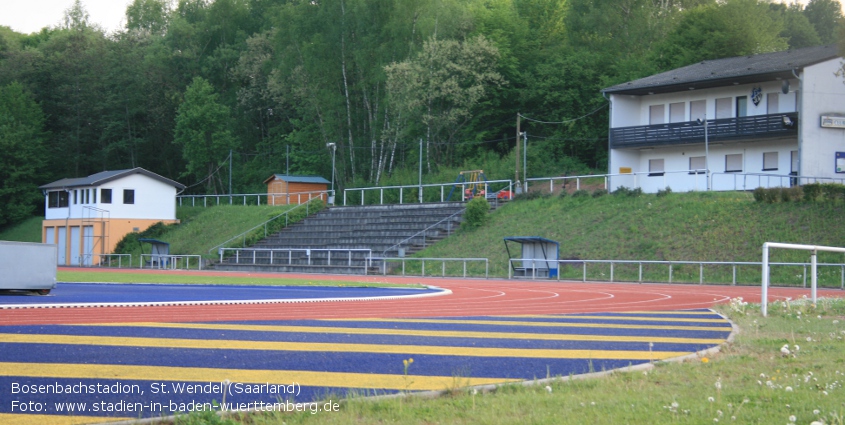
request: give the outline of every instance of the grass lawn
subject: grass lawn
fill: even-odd
[[[366,282],[347,282],[312,279],[282,278],[258,275],[252,276],[245,276],[241,274],[229,276],[204,275],[200,273],[142,273],[130,271],[99,271],[77,270],[57,270],[57,278],[58,282],[91,282],[114,283],[149,283],[172,284],[202,284],[225,285],[255,285],[288,286],[371,287],[415,287],[424,288],[421,284],[414,285],[390,283]]]
[[[658,363],[652,370],[614,373],[595,379],[559,379],[533,386],[509,385],[492,392],[480,392],[459,388],[460,380],[456,378],[456,387],[443,396],[432,399],[413,397],[377,400],[355,399],[341,401],[338,412],[257,414],[219,418],[210,414],[184,416],[177,424],[387,424],[515,424],[703,424],[724,423],[747,424],[845,424],[845,299],[823,299],[815,306],[805,299],[770,304],[768,317],[761,317],[758,307],[735,300],[729,305],[720,306],[721,313],[729,317],[740,329],[734,340],[723,345],[719,354],[680,363]],[[413,368],[411,364],[407,371],[412,380]]]

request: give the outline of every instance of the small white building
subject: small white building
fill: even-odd
[[[845,79],[837,75],[843,63],[836,46],[819,46],[787,51],[706,61],[610,87],[601,91],[611,104],[609,130],[609,191],[624,186],[654,193],[669,186],[673,191],[712,190],[752,190],[758,187],[783,187],[811,182],[844,182],[845,177]]]
[[[45,199],[45,219],[42,225],[42,242],[58,245],[58,265],[89,265],[98,264],[99,258],[96,254],[111,254],[117,244],[127,233],[143,231],[157,222],[176,223],[176,195],[178,190],[185,189],[184,185],[142,168],[106,171],[81,178],[67,178],[41,186]]]

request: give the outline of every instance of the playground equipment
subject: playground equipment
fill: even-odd
[[[463,200],[470,200],[476,196],[485,197],[488,190],[486,177],[484,174],[483,170],[472,170],[470,171],[464,171],[460,172],[448,196],[447,201],[450,200],[456,188],[459,188],[463,193]]]
[[[508,237],[504,238],[505,247],[508,253],[509,265],[513,272],[513,276],[554,278],[558,276],[559,243],[555,241],[537,236],[523,236],[521,237]],[[517,243],[521,245],[521,251],[518,257],[514,258],[511,253],[509,242]]]

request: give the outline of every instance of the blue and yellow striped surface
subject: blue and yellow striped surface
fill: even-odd
[[[215,323],[117,323],[87,325],[0,326],[0,423],[93,423],[103,419],[147,417],[170,414],[170,407],[215,401],[231,403],[270,403],[287,399],[304,402],[349,394],[383,394],[401,391],[439,390],[461,386],[502,383],[607,370],[682,356],[722,344],[731,333],[731,323],[709,310],[687,311],[445,318],[260,321]],[[109,387],[117,383],[133,393],[57,394],[55,389]],[[256,391],[173,392],[174,388],[188,383],[201,390],[203,384],[212,389],[224,382]],[[71,415],[59,412],[64,403],[86,403],[84,411]],[[298,395],[270,391],[273,386],[296,384]],[[37,403],[42,411],[21,411],[24,402]],[[48,394],[40,393],[38,385],[55,390]],[[142,408],[126,411],[129,405]]]

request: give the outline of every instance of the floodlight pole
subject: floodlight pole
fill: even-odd
[[[331,143],[331,142],[326,144],[327,147],[332,149],[332,170],[331,189],[332,195],[334,198],[335,194],[334,190],[335,176],[335,167],[336,147],[336,143]]]
[[[419,203],[423,203],[422,186],[422,172],[423,150],[423,140],[421,137],[419,140],[419,188],[418,193]]]
[[[527,131],[525,131],[521,134],[523,134],[523,177],[524,191],[526,194],[528,190],[527,173]]]

